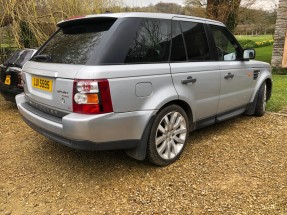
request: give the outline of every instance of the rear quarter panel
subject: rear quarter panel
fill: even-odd
[[[141,64],[127,65],[105,66],[100,66],[94,67],[94,79],[108,79],[109,81],[112,100],[114,112],[126,112],[135,111],[156,110],[161,108],[165,104],[172,100],[179,99],[173,84],[170,72],[170,67],[168,63],[163,63],[161,64]]]

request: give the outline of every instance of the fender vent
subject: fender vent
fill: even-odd
[[[253,79],[256,80],[257,80],[257,79],[260,74],[260,70],[254,70]]]

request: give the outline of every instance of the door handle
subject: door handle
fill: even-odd
[[[192,83],[192,84],[196,82],[197,80],[198,79],[194,79],[190,76],[188,76],[187,79],[181,80],[181,83],[184,84]]]
[[[223,77],[226,78],[224,79],[230,80],[234,78],[234,74],[230,73],[229,73]]]

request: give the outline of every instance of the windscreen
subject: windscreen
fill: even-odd
[[[21,55],[22,50],[18,50],[14,52],[4,63],[5,66],[13,66],[15,62],[19,57],[20,53]]]
[[[115,21],[114,19],[112,20],[104,20],[100,22],[90,22],[85,24],[81,24],[62,27],[58,31],[40,50],[32,59],[34,61],[38,61],[51,63],[72,64],[85,65],[91,56],[105,34],[108,31]]]
[[[20,68],[22,68],[25,63],[29,60],[30,60],[32,56],[34,51],[32,50],[26,50],[22,52],[19,57],[15,62],[14,65]]]

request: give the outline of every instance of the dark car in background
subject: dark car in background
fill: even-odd
[[[23,92],[22,74],[22,69],[25,63],[35,54],[37,50],[35,49],[24,49],[22,50],[18,50],[13,53],[10,58],[9,58],[4,62],[5,63],[0,65],[0,92],[4,98],[5,100],[15,102],[15,96],[18,94]]]

